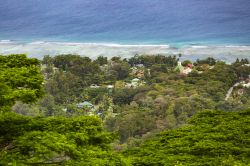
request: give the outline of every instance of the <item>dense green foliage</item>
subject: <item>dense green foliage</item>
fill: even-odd
[[[39,60],[28,58],[24,55],[0,56],[0,165],[43,165],[47,164],[54,165],[129,165],[131,162],[136,165],[243,165],[249,162],[248,138],[249,111],[238,112],[250,108],[250,89],[244,84],[249,82],[250,68],[247,59],[237,60],[232,65],[210,58],[195,61],[192,66],[189,60],[182,61],[182,71],[177,65],[179,59],[175,56],[151,55],[137,55],[129,59],[122,59],[118,57],[109,58],[101,56],[94,60],[76,55],[59,55],[54,57],[44,56],[39,69]],[[183,69],[190,69],[191,73],[182,73]],[[125,151],[126,159],[117,151]],[[207,109],[227,111],[229,112],[213,111],[203,111]],[[43,97],[43,89],[46,89]],[[229,91],[230,95],[226,98]]]
[[[175,56],[151,55],[137,55],[129,59],[122,59],[119,57],[113,57],[109,60],[105,57],[101,56],[94,60],[84,57],[73,55],[60,55],[53,57],[46,56],[43,60],[43,64],[47,66],[43,70],[46,80],[45,87],[47,94],[41,101],[37,108],[46,115],[79,115],[83,111],[76,108],[77,103],[84,101],[88,101],[95,105],[97,112],[101,113],[101,117],[104,121],[108,130],[119,134],[121,143],[126,143],[137,144],[137,141],[166,129],[171,129],[180,127],[186,124],[187,120],[197,112],[206,109],[232,110],[233,111],[242,110],[250,107],[249,94],[249,88],[239,87],[235,88],[229,100],[225,101],[226,94],[231,87],[236,83],[247,79],[250,74],[250,66],[243,65],[248,63],[246,59],[238,60],[234,64],[229,64],[210,58],[195,61],[191,74],[183,75],[175,69],[179,58]],[[134,78],[139,78],[143,85],[134,87],[125,86],[130,84]],[[183,61],[184,67],[193,62],[188,60]],[[148,126],[143,123],[145,117],[147,117]],[[111,89],[107,88],[108,84],[115,87]],[[90,88],[93,84],[99,86],[96,88]],[[67,113],[60,111],[64,109],[68,109]],[[111,111],[116,115],[110,114]],[[130,129],[127,131],[128,125]]]
[[[0,56],[0,83],[1,87],[0,102],[1,109],[0,116],[0,165],[47,165],[45,164],[55,165],[122,165],[126,164],[119,154],[111,151],[110,143],[114,141],[116,135],[106,132],[103,127],[102,122],[98,117],[79,116],[71,118],[63,117],[30,117],[19,115],[10,111],[10,107],[16,103],[15,108],[19,114],[27,114],[27,110],[21,109],[30,109],[28,105],[22,104],[22,102],[27,103],[34,102],[42,96],[43,92],[42,82],[43,80],[40,70],[38,60],[28,58],[24,55],[10,55],[8,56]],[[53,97],[48,96],[39,102],[41,106],[48,107],[54,109]],[[70,73],[66,73],[66,78],[70,77]],[[47,57],[49,63],[51,59]],[[69,66],[65,63],[64,67]],[[67,89],[64,84],[65,91]],[[64,82],[64,80],[59,81]]]
[[[97,118],[84,116],[72,118],[57,117],[45,118],[33,118],[17,115],[13,113],[5,113],[0,115],[0,145],[1,149],[0,156],[0,164],[7,165],[11,163],[18,165],[35,165],[52,164],[57,165],[61,164],[66,165],[121,165],[125,164],[120,156],[116,153],[111,151],[109,144],[114,140],[115,136],[116,135],[105,132],[102,126],[102,122]]]
[[[198,91],[200,95],[204,96],[206,98],[210,98],[217,102],[224,99],[227,91],[232,85],[238,81],[237,73],[236,72],[232,67],[231,65],[227,65],[223,63],[217,63],[214,67],[214,68],[204,72],[204,73],[200,74],[196,73],[189,74],[184,80],[186,84],[187,82],[187,86],[192,87]]]
[[[134,148],[123,153],[132,158],[134,165],[200,165],[248,165],[250,161],[250,109],[245,111],[237,112],[207,111],[204,111],[197,114],[189,121],[189,125],[176,130],[162,132],[154,138],[145,142],[140,148]]]
[[[40,72],[39,63],[38,59],[30,59],[25,56],[27,55],[17,55],[1,56],[0,54],[0,112],[3,111],[10,110],[10,107],[14,104],[17,99],[24,102],[33,102],[42,96],[43,92],[42,83],[43,79]]]
[[[150,67],[154,65],[155,64],[164,64],[168,66],[169,67],[175,67],[177,64],[178,58],[177,60],[176,56],[168,56],[158,55],[152,56],[148,55],[138,56],[140,55],[135,55],[135,56],[129,59],[128,62],[129,64],[133,66],[133,65],[142,64],[147,67]]]
[[[195,63],[197,65],[202,65],[206,64],[211,65],[215,65],[216,64],[216,60],[214,58],[210,57],[207,58],[202,60],[197,59]]]

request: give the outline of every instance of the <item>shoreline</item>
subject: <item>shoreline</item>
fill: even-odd
[[[106,56],[108,57],[119,56],[123,58],[128,58],[137,54],[152,54],[175,55],[182,54],[182,59],[190,59],[192,60],[205,58],[209,56],[228,62],[232,62],[237,58],[250,58],[250,45],[217,44],[207,44],[209,45],[201,44],[195,44],[185,45],[182,47],[176,47],[169,44],[128,44],[106,43],[89,43],[73,42],[39,41],[27,42],[7,40],[0,40],[0,54],[4,55],[11,54],[26,54],[30,57],[33,57],[41,59],[44,55],[50,55],[52,56],[62,54],[77,54],[83,56],[87,56],[93,59],[99,56]]]

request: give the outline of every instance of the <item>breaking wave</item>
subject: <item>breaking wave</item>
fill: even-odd
[[[0,40],[0,54],[4,55],[9,54],[19,54],[21,53],[26,54],[30,57],[35,57],[41,59],[45,55],[50,55],[52,56],[62,54],[77,54],[83,56],[87,56],[93,59],[99,56],[105,56],[110,57],[115,56],[119,56],[123,58],[127,58],[135,55],[136,54],[153,54],[174,55],[182,54],[182,59],[189,59],[194,60],[199,58],[200,59],[210,56],[220,60],[231,62],[238,58],[250,58],[250,46],[224,45],[225,46],[219,45],[209,46],[203,45],[189,45],[179,48],[168,45],[130,45],[110,43],[85,43],[63,42],[49,42],[43,41],[27,42],[23,42],[7,40]]]

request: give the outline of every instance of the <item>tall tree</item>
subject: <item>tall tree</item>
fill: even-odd
[[[23,54],[19,55],[0,56],[0,90],[0,111],[10,110],[10,107],[18,100],[28,103],[33,102],[40,98],[43,94],[43,88],[42,84],[43,80],[39,66],[39,60],[32,58],[27,58],[27,56]]]

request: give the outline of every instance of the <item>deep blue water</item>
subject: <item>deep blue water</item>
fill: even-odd
[[[41,40],[50,41],[83,42],[97,42],[131,44],[171,44],[175,45],[196,44],[231,44],[250,45],[250,0],[0,0],[0,40],[10,40],[33,41]]]

